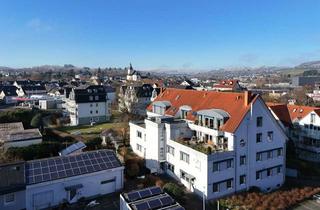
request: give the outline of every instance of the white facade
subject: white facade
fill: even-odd
[[[297,150],[297,154],[299,158],[310,161],[316,162],[320,162],[320,116],[316,113],[313,111],[300,120],[296,122],[296,127],[299,127],[300,131],[301,132],[295,132],[296,135],[294,139]]]
[[[57,206],[65,202],[73,203],[77,202],[81,198],[88,198],[98,196],[115,192],[121,190],[123,187],[123,167],[108,170],[72,177],[67,178],[62,180],[57,180],[31,185],[27,185],[26,192],[26,210],[33,210]]]
[[[70,116],[70,125],[74,126],[82,124],[89,124],[92,122],[98,123],[100,122],[104,122],[110,119],[111,115],[111,110],[110,101],[108,100],[105,102],[100,102],[80,103],[76,103],[74,100],[66,99],[64,104],[63,106],[69,114]]]
[[[177,119],[166,117],[150,112],[144,122],[134,123],[130,122],[130,144],[134,152],[141,157],[146,158],[146,165],[152,172],[165,173],[175,178],[185,185],[189,190],[194,192],[201,197],[204,194],[207,199],[214,199],[255,186],[267,191],[280,187],[285,182],[285,148],[286,136],[260,97],[251,104],[251,107],[237,127],[236,131],[232,133],[206,127],[187,120]],[[215,145],[215,149],[211,152],[205,149],[199,151],[199,146]],[[185,139],[188,138],[190,143],[181,143],[180,139]],[[258,117],[262,121],[262,125],[257,126]],[[200,143],[208,140],[211,144],[205,143]],[[257,139],[259,134],[259,142]]]

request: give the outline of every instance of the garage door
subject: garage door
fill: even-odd
[[[37,210],[47,208],[53,205],[53,191],[44,191],[46,192],[36,193],[38,194],[33,194],[33,206],[35,210]]]
[[[116,191],[116,178],[111,178],[113,179],[109,179],[107,180],[101,181],[100,190],[101,194],[107,194],[112,193]]]

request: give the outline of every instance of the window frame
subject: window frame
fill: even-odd
[[[258,116],[256,119],[256,127],[263,127],[263,117],[262,116]]]

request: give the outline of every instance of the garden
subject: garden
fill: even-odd
[[[320,193],[320,187],[301,187],[303,188],[280,189],[276,191],[268,193],[263,193],[256,190],[255,191],[239,193],[224,199],[220,199],[220,205],[226,208],[244,210],[248,209],[263,210],[267,209],[274,210],[284,210],[293,207],[298,204],[309,198],[315,194]]]

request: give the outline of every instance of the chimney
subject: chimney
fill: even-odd
[[[244,104],[245,106],[249,105],[249,104],[251,101],[251,91],[246,91],[248,90],[244,91]]]

